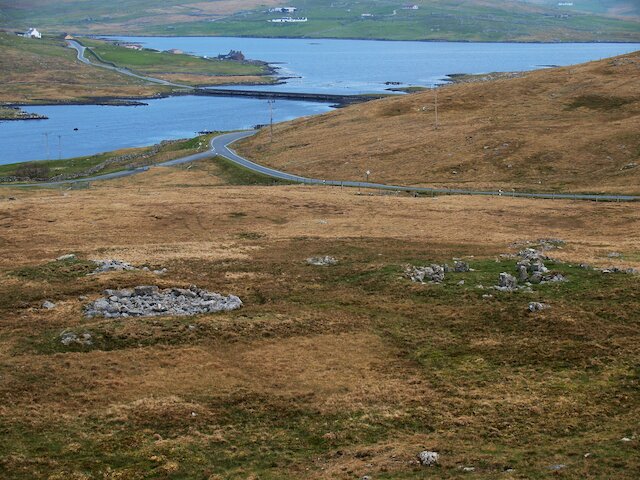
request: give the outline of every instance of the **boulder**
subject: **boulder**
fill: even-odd
[[[461,261],[455,261],[454,264],[454,271],[457,272],[461,273],[468,272],[470,271],[470,267],[468,263]]]
[[[50,301],[47,300],[42,303],[42,308],[49,310],[54,309],[56,306],[56,304]]]
[[[419,461],[421,465],[430,467],[436,465],[439,461],[439,453],[432,451],[422,451],[417,456]]]
[[[509,291],[517,289],[517,279],[513,276],[506,272],[502,272],[499,276],[499,281],[498,288]]]
[[[530,302],[528,305],[528,310],[531,312],[535,312],[544,310],[550,307],[548,306],[550,305],[542,303],[538,302]]]

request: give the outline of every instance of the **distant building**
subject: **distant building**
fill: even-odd
[[[183,51],[179,49],[171,49],[166,52],[173,54],[184,54],[184,51]]]
[[[220,55],[219,54],[217,58],[221,60],[243,61],[245,61],[245,55],[241,52],[243,51],[230,50],[228,54]]]
[[[419,8],[419,6],[414,4],[410,5],[406,5],[402,7],[402,9],[407,10],[418,10]]]
[[[373,14],[369,13],[365,13],[361,14],[362,19],[363,18],[366,18],[373,17]]]
[[[132,44],[124,44],[120,46],[122,46],[125,48],[138,51],[143,49],[144,48],[140,45]],[[175,52],[170,52],[173,53]]]
[[[35,28],[29,28],[29,29],[23,36],[28,38],[32,38],[41,39],[42,36],[40,32]]]
[[[296,7],[278,7],[274,8],[270,8],[269,11],[271,13],[294,13],[298,10],[297,9]]]
[[[274,23],[303,23],[308,21],[307,17],[294,18],[290,17],[284,17],[280,18],[277,18],[269,20],[269,22]]]

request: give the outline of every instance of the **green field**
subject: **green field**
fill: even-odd
[[[263,75],[269,70],[266,65],[260,62],[241,62],[225,60],[209,59],[190,55],[156,51],[147,49],[139,50],[134,50],[109,42],[93,39],[81,38],[81,43],[90,49],[96,56],[98,60],[149,75],[166,74],[184,74],[195,75],[228,76]]]
[[[21,181],[58,179],[63,180],[110,173],[162,162],[204,151],[208,148],[209,141],[213,135],[209,134],[185,140],[167,142],[154,146],[126,149],[92,155],[60,160],[45,160],[34,162],[24,162],[5,165],[0,165],[0,182],[11,177],[19,177]]]
[[[507,1],[503,0],[416,0],[419,10],[402,9],[404,2],[393,0],[340,1],[320,0],[294,0],[288,3],[300,9],[294,15],[308,17],[309,22],[298,24],[274,24],[266,21],[281,14],[269,14],[266,7],[256,6],[255,2],[237,2],[237,7],[216,8],[216,4],[205,4],[187,0],[163,0],[156,2],[145,0],[117,0],[106,4],[93,0],[71,0],[61,4],[52,0],[34,0],[18,5],[8,0],[0,0],[0,10],[4,11],[3,25],[24,28],[34,24],[50,30],[102,34],[209,35],[329,38],[366,38],[404,40],[510,41],[640,41],[639,7],[629,0],[582,1],[579,8],[568,9],[548,0]],[[372,17],[360,17],[370,13]]]

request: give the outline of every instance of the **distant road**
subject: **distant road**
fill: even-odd
[[[210,151],[204,152],[152,165],[155,167],[168,167],[210,158],[219,155],[244,168],[277,179],[304,184],[349,187],[409,192],[437,195],[437,194],[487,196],[498,196],[528,198],[603,201],[623,202],[640,201],[640,196],[599,194],[567,194],[518,192],[497,190],[489,191],[420,187],[384,184],[379,183],[309,178],[284,172],[258,164],[238,155],[230,146],[234,143],[255,134],[255,130],[226,133],[215,137],[211,140]],[[78,179],[62,181],[25,184],[0,184],[5,187],[48,187],[121,178],[148,171],[152,167],[147,166],[134,169]]]

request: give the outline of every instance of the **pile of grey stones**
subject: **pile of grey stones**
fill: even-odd
[[[94,260],[94,263],[96,263],[97,267],[92,274],[97,274],[109,272],[120,271],[127,271],[138,270],[139,268],[132,265],[126,262],[118,260],[112,259],[106,260]],[[165,268],[157,270],[153,270],[152,273],[160,275],[166,273],[168,269]],[[148,267],[144,267],[140,270],[147,271],[151,271]]]
[[[545,266],[544,261],[550,259],[536,249],[528,248],[519,252],[516,256],[520,258],[516,265],[517,277],[506,272],[500,273],[497,285],[492,288],[501,291],[513,291],[521,289],[530,289],[531,285],[548,283],[563,282],[568,280],[561,274],[556,272],[552,272]]]
[[[104,298],[99,298],[85,307],[85,315],[90,318],[99,316],[107,318],[118,318],[152,316],[188,316],[206,313],[212,313],[230,311],[241,308],[243,304],[239,297],[232,295],[225,296],[204,290],[192,285],[188,289],[172,288],[162,290],[156,286],[139,286],[132,289],[112,290],[104,290]]]
[[[428,282],[433,283],[442,283],[445,278],[445,274],[452,271],[457,272],[467,272],[471,271],[469,264],[465,262],[457,260],[454,260],[454,266],[452,267],[448,264],[441,265],[433,264],[426,266],[415,266],[409,265],[405,267],[405,275],[414,282],[419,283],[424,283]]]

